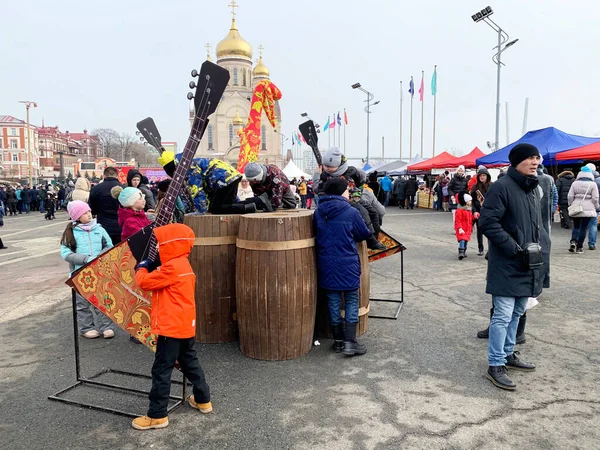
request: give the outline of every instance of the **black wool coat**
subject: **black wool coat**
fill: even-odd
[[[111,189],[116,186],[121,186],[117,178],[111,177],[106,177],[103,181],[92,188],[90,194],[88,202],[93,215],[97,217],[97,222],[104,227],[108,234],[112,236],[121,236],[121,228],[118,223],[118,212],[119,204],[118,200],[112,197],[111,193]]]
[[[478,226],[489,240],[489,254],[486,292],[493,295],[511,297],[536,297],[541,294],[543,287],[549,287],[550,240],[542,222],[540,200],[540,195],[537,189],[538,183],[537,177],[527,177],[521,174],[511,166],[506,175],[491,185],[482,208]],[[532,270],[524,266],[519,249],[530,242],[540,242],[544,264],[540,267]]]

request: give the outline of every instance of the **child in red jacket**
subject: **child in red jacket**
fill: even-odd
[[[146,202],[145,197],[141,190],[133,187],[127,187],[123,189],[121,186],[114,186],[111,191],[113,198],[118,199],[120,206],[118,212],[118,223],[122,230],[121,241],[124,241],[142,229],[151,224],[144,211]]]
[[[157,241],[162,265],[152,272],[147,272],[151,261],[141,261],[136,268],[136,281],[140,288],[152,292],[151,327],[157,339],[155,359],[152,369],[152,387],[149,395],[150,405],[147,415],[136,418],[132,423],[133,428],[143,430],[165,428],[169,423],[167,414],[172,372],[177,360],[185,376],[193,385],[193,395],[189,399],[189,405],[206,415],[213,411],[210,399],[210,390],[198,360],[195,348],[196,314],[194,294],[196,279],[188,258],[195,241],[193,230],[184,224],[171,224],[153,229]]]
[[[461,192],[456,194],[458,206],[456,211],[455,222],[455,230],[459,246],[459,261],[467,257],[466,253],[467,247],[471,237],[473,226],[473,217],[471,205],[472,205],[472,198],[467,192]]]

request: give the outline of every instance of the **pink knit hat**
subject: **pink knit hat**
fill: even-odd
[[[68,213],[73,221],[78,221],[80,217],[90,210],[90,208],[88,204],[84,202],[79,200],[75,200],[68,203],[67,208]]]

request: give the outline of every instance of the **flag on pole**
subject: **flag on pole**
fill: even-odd
[[[301,134],[298,130],[296,133],[297,133],[297,140],[300,145],[303,141],[303,139]]]
[[[424,75],[422,75],[422,78],[420,86],[418,93],[419,93],[421,103],[423,101],[424,91]]]
[[[323,128],[323,131],[327,131],[329,129],[330,125],[330,119],[328,115],[327,121]]]
[[[304,137],[301,133],[302,132],[298,131],[298,135],[303,143],[306,143],[306,141]]]
[[[434,72],[432,76],[431,83],[431,91],[433,96],[435,96],[437,92],[437,66],[434,67]]]
[[[348,120],[346,111],[344,108],[344,121],[345,125],[348,125]]]
[[[409,83],[409,89],[408,91],[411,95],[411,97],[414,97],[414,83],[413,78],[411,75],[411,79]]]
[[[330,128],[335,128],[336,124],[336,116],[334,112],[333,115],[333,119],[330,124],[329,127]]]
[[[338,110],[337,117],[337,125],[340,126],[342,125],[342,121],[341,118],[340,113]]]

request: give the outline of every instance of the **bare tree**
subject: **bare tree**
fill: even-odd
[[[119,140],[119,134],[115,130],[108,128],[99,128],[92,131],[93,135],[97,136],[98,142],[100,149],[100,154],[105,157],[116,159],[117,153],[119,150],[118,142]]]

